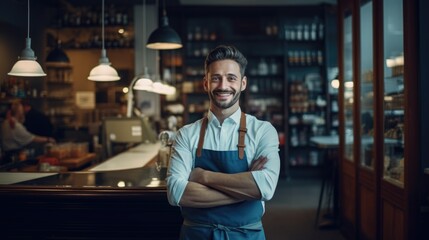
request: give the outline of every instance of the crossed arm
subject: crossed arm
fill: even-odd
[[[186,207],[197,207],[199,208],[212,207],[230,204],[246,200],[257,199],[261,199],[261,193],[252,175],[251,171],[258,171],[263,169],[265,164],[269,160],[265,157],[260,157],[252,162],[250,169],[246,172],[231,174],[222,173],[205,170],[198,168],[193,169],[190,175],[189,181],[186,187],[183,195],[180,201],[180,205]]]

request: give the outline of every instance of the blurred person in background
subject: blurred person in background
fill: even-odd
[[[25,121],[25,113],[24,108],[20,100],[16,100],[11,103],[5,119],[1,127],[1,133],[2,148],[3,152],[1,165],[12,162],[17,161],[27,160],[28,155],[34,155],[34,153],[29,153],[29,151],[35,147],[30,144],[55,143],[55,139],[49,136],[44,136],[31,133],[26,128],[23,124]]]
[[[28,131],[33,134],[43,136],[53,137],[54,132],[53,129],[54,129],[49,117],[42,112],[34,108],[30,103],[26,101],[22,101],[23,108],[25,113],[25,120],[23,124]]]

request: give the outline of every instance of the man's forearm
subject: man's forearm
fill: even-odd
[[[220,206],[240,202],[241,200],[236,199],[231,196],[224,193],[215,189],[210,188],[199,183],[189,181],[187,185],[184,193],[180,201],[180,206],[185,207],[189,207],[204,208]]]
[[[201,184],[220,191],[234,198],[242,200],[247,200],[260,199],[261,195],[260,191],[250,171],[246,172],[238,173],[234,174],[230,174],[208,171],[204,171],[203,174],[204,176],[201,181]]]
[[[197,168],[193,169],[190,175],[189,181],[195,182],[211,188],[215,189],[232,197],[236,199],[243,200],[248,200],[261,199],[261,193],[259,188],[257,184],[252,175],[252,171],[258,171],[263,170],[268,160],[265,156],[259,156],[256,160],[252,161],[249,171],[231,174],[227,173],[216,172],[205,170],[201,168]]]

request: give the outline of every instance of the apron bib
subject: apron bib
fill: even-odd
[[[263,208],[260,200],[252,200],[223,206],[208,208],[200,208],[182,207],[181,211],[185,220],[182,227],[180,239],[259,239],[265,239],[265,235],[262,226],[261,220],[263,213]],[[226,151],[218,151],[202,149],[208,118],[203,119],[195,162],[195,167],[199,167],[210,171],[226,173],[236,173],[248,171],[247,157],[244,153],[244,138],[246,130],[245,118],[245,114],[242,112],[240,124],[238,150]]]

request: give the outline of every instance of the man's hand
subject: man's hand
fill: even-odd
[[[204,172],[207,171],[201,168],[197,167],[192,170],[190,174],[189,181],[195,182],[198,183],[205,185],[205,183]]]
[[[202,208],[211,207],[221,206],[239,202],[242,201],[231,196],[221,191],[214,189],[207,185],[207,177],[211,172],[198,167],[192,170],[189,177],[189,181],[186,187],[185,192],[181,199],[180,204],[181,206]]]
[[[258,171],[264,169],[265,165],[266,164],[268,160],[267,157],[263,156],[260,157],[252,162],[250,167],[250,171]]]

